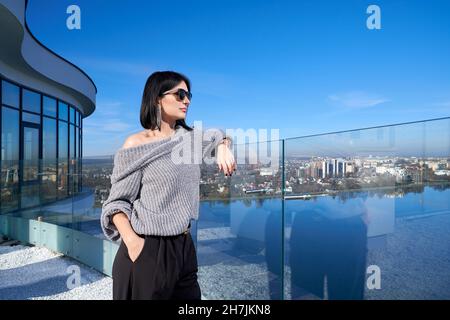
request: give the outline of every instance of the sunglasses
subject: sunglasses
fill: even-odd
[[[177,96],[180,101],[185,101],[183,100],[187,97],[190,102],[192,98],[192,94],[189,92],[185,90],[180,88],[175,92],[167,92],[162,94],[162,96],[169,94],[173,94]]]

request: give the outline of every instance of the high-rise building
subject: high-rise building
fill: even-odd
[[[83,130],[83,119],[92,114],[95,109],[96,87],[90,77],[78,67],[50,50],[35,38],[27,26],[25,10],[28,3],[24,0],[0,0],[0,100],[1,104],[0,121],[1,139],[0,143],[1,179],[1,213],[35,207],[48,202],[67,197],[79,190],[81,183],[79,175],[81,168],[79,160],[82,156]]]

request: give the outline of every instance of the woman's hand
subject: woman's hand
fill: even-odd
[[[231,151],[229,147],[229,142],[227,141],[220,144],[219,144],[217,152],[217,166],[218,164],[219,171],[223,171],[225,175],[229,176],[233,175],[232,174],[236,169],[236,164],[233,153]]]
[[[142,252],[145,243],[145,239],[142,238],[137,235],[136,235],[129,239],[125,242],[128,251],[128,255],[133,263],[135,262]]]

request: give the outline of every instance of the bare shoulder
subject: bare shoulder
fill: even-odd
[[[151,142],[158,139],[158,137],[152,132],[141,131],[139,132],[131,135],[126,139],[122,148],[124,149],[137,146],[141,144],[143,144]]]
[[[142,134],[143,133],[139,132],[138,133],[130,135],[125,141],[122,147],[124,149],[137,146],[142,143],[143,143],[142,138]]]

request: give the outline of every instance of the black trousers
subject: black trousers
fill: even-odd
[[[190,232],[175,236],[148,236],[140,235],[146,240],[142,251],[136,260],[132,262],[128,254],[128,250],[122,240],[114,261],[112,270],[113,284],[113,300],[162,300],[172,299],[177,300],[181,299],[186,300],[201,300],[201,294],[197,278],[198,267],[195,247]]]

